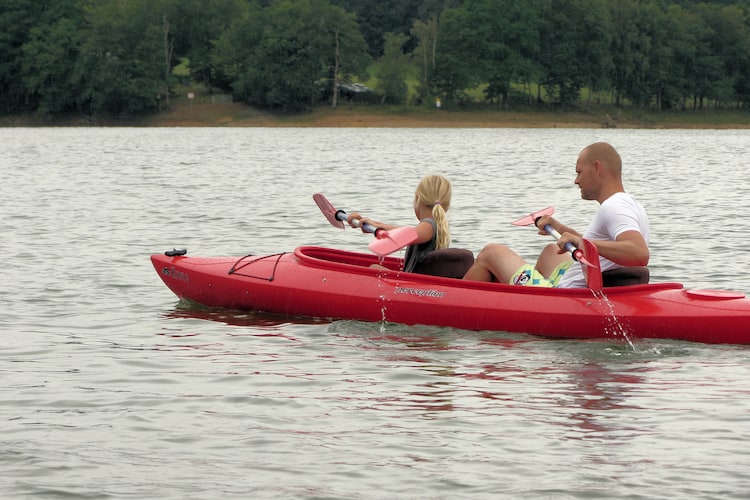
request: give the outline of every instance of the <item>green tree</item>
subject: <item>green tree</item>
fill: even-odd
[[[443,97],[448,104],[465,98],[467,89],[474,88],[485,81],[489,60],[484,56],[490,52],[487,46],[490,36],[490,26],[485,22],[481,22],[481,15],[477,15],[483,9],[473,9],[475,2],[470,0],[460,7],[445,10],[441,18],[437,41],[437,53],[433,77],[434,93]]]
[[[21,48],[22,60],[20,76],[24,86],[27,101],[39,114],[47,115],[78,110],[80,104],[79,99],[80,89],[73,83],[72,76],[75,62],[79,56],[81,43],[81,29],[83,22],[83,12],[77,8],[75,0],[62,0],[43,7],[35,25],[29,29],[25,42]]]
[[[369,62],[365,43],[359,32],[354,18],[325,0],[283,0],[266,9],[254,8],[241,20],[233,25],[218,42],[216,59],[227,74],[231,76],[233,92],[247,103],[287,111],[304,111],[317,103],[321,92],[321,83],[333,78],[335,87],[338,81],[362,73]]]
[[[537,62],[539,56],[542,26],[539,14],[539,1],[516,2],[512,0],[494,0],[487,3],[487,12],[480,17],[488,20],[490,24],[491,45],[489,46],[490,52],[484,56],[490,63],[486,77],[488,84],[484,93],[490,101],[497,100],[498,104],[508,104],[510,90],[513,83],[527,84],[537,79],[540,73],[540,68]],[[497,15],[488,15],[495,11]]]
[[[159,110],[160,100],[164,98],[164,81],[163,10],[149,0],[99,0],[88,4],[86,34],[73,76],[74,83],[82,89],[82,101],[87,111],[93,114],[128,115]]]
[[[80,110],[80,88],[73,78],[74,64],[80,54],[81,39],[79,25],[75,19],[61,18],[50,25],[42,25],[32,28],[29,33],[29,39],[23,46],[23,62],[22,66],[23,82],[27,92],[33,97],[38,113],[45,115]]]
[[[507,103],[512,82],[528,83],[540,73],[539,57],[541,24],[539,13],[540,0],[519,3],[509,0],[469,0],[461,6],[444,12],[438,37],[438,54],[434,82],[435,87],[450,101],[461,97],[464,92],[481,84],[487,84],[485,94],[489,100],[497,99],[498,103]]]
[[[703,107],[704,98],[711,96],[712,88],[721,80],[722,62],[711,42],[715,35],[714,31],[703,16],[695,12],[691,12],[689,18],[691,23],[688,29],[695,34],[696,39],[694,64],[691,73],[693,105],[694,109]]]
[[[215,86],[222,88],[229,89],[229,83],[225,76],[213,65],[212,56],[214,44],[231,25],[234,20],[242,18],[249,6],[247,0],[163,0],[165,4],[166,17],[171,26],[174,41],[175,63],[180,57],[188,58],[191,78],[204,84],[209,89]]]
[[[608,55],[605,49],[610,45],[607,13],[602,3],[598,0],[549,0],[540,11],[545,24],[541,31],[540,62],[544,70],[544,85],[549,95],[564,109],[579,100],[581,89],[588,84],[602,85],[601,80],[597,80],[596,75],[606,74],[609,69]]]
[[[698,35],[695,30],[699,22],[695,16],[679,5],[672,4],[666,9],[666,17],[670,31],[668,44],[671,50],[668,66],[669,70],[664,98],[660,99],[659,108],[672,108],[685,109],[689,98],[695,95],[696,89],[696,66],[698,57],[699,43]],[[648,23],[652,20],[647,15],[641,25]],[[657,30],[664,27],[658,26]]]
[[[317,101],[318,89],[315,83],[325,77],[328,67],[325,63],[325,56],[328,52],[327,40],[318,29],[323,19],[317,0],[302,0],[295,2],[286,0],[272,6],[269,10],[268,26],[264,31],[260,64],[260,69],[263,76],[264,104],[270,107],[291,111],[300,111],[308,109]]]
[[[413,53],[414,60],[418,68],[418,81],[417,94],[419,99],[424,102],[430,100],[432,87],[432,77],[436,62],[438,23],[437,17],[433,17],[428,21],[424,22],[420,20],[415,21],[411,31],[413,37],[418,40],[418,44]]]
[[[356,14],[356,19],[359,25],[371,56],[376,59],[384,54],[384,33],[408,34],[423,0],[333,0],[334,4],[349,12]]]
[[[171,95],[173,67],[179,57],[189,58],[192,77],[211,87],[230,89],[242,101],[271,108],[298,112],[320,102],[323,88],[337,106],[339,84],[364,75],[371,53],[383,58],[379,73],[381,90],[387,102],[404,102],[404,68],[410,53],[418,70],[418,97],[424,101],[437,94],[448,103],[468,99],[468,91],[482,86],[489,101],[507,105],[513,85],[539,83],[562,108],[579,101],[582,89],[613,92],[615,103],[662,109],[698,109],[707,106],[750,105],[750,23],[747,1],[659,0],[297,0],[5,0],[0,7],[0,114],[35,110],[44,115],[73,112],[125,115],[161,110]]]
[[[384,54],[380,61],[379,70],[377,75],[378,79],[378,84],[377,89],[382,95],[382,102],[392,104],[401,104],[405,103],[407,98],[408,88],[405,80],[409,69],[411,65],[410,58],[402,52],[404,45],[408,39],[407,35],[400,34],[386,33],[384,44]]]
[[[261,55],[264,32],[268,16],[266,11],[256,4],[252,3],[246,6],[241,15],[216,41],[211,56],[211,65],[219,73],[224,75],[235,97],[251,104],[264,104],[265,87],[261,64]]]
[[[333,81],[332,106],[336,107],[338,102],[339,90],[341,82],[355,76],[362,77],[366,74],[368,65],[371,61],[364,38],[359,30],[355,16],[344,11],[338,7],[330,6],[320,29],[333,39],[333,52],[329,59],[329,66]]]
[[[718,103],[729,103],[736,97],[735,89],[743,72],[747,73],[747,69],[749,55],[748,51],[747,14],[736,5],[718,7],[703,3],[696,7],[697,14],[705,23],[707,28],[704,44],[707,49],[707,58],[702,61],[709,66],[710,71],[704,75],[705,82],[699,104],[702,108],[703,99],[708,98]]]
[[[653,2],[641,5],[638,25],[643,37],[647,37],[649,50],[645,58],[647,70],[642,71],[640,78],[631,84],[630,94],[638,97],[633,101],[643,106],[653,103],[657,110],[683,108],[691,86],[691,75],[694,68],[696,40],[691,28],[692,23],[688,14],[683,8],[677,5],[671,5],[665,10]]]
[[[579,53],[582,60],[582,69],[584,81],[591,93],[606,89],[610,86],[609,76],[613,67],[611,51],[613,22],[608,6],[610,0],[581,0],[580,7],[582,31],[578,39],[580,44]]]
[[[612,18],[618,21],[613,24],[611,49],[613,68],[611,75],[612,85],[615,92],[615,102],[617,106],[622,106],[624,99],[629,98],[640,105],[648,101],[648,97],[640,93],[642,75],[650,48],[650,40],[639,29],[639,0],[612,0],[610,6]]]
[[[41,22],[42,15],[51,2],[47,0],[4,0],[0,12],[0,113],[14,113],[32,108],[36,104],[31,102],[22,78],[23,46],[28,40],[30,30]]]
[[[750,102],[750,33],[747,28],[749,21],[748,17],[749,13],[735,6],[730,6],[722,9],[722,16],[726,18],[725,24],[727,40],[722,46],[721,56],[724,62],[726,72],[730,77],[733,83],[733,95],[738,106],[747,106]],[[722,34],[721,29],[716,32]]]

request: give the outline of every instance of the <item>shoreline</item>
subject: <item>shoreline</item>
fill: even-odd
[[[698,111],[651,113],[639,112],[639,116],[629,116],[626,112],[612,117],[603,107],[593,107],[585,111],[578,110],[565,112],[528,110],[483,110],[461,111],[430,109],[418,107],[399,108],[344,104],[336,108],[319,107],[308,113],[296,114],[273,113],[239,103],[212,104],[204,102],[188,103],[178,97],[168,110],[151,116],[126,119],[94,119],[89,117],[75,116],[46,120],[34,114],[0,117],[0,127],[256,127],[387,128],[611,128],[640,129],[750,129],[750,113],[738,111]]]

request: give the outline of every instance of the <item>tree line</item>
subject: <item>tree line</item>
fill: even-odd
[[[188,61],[191,80],[255,106],[286,111],[304,111],[323,102],[337,105],[348,82],[375,81],[375,102],[400,104],[429,103],[438,97],[447,105],[478,100],[503,107],[518,102],[566,108],[594,96],[607,96],[613,103],[653,109],[700,109],[708,106],[746,108],[750,102],[750,6],[748,1],[628,0],[25,0],[5,0],[0,8],[0,114],[35,112],[47,116],[71,113],[91,115],[124,116],[155,112],[168,106],[180,78],[172,71],[180,62]],[[416,81],[411,103],[406,81]]]

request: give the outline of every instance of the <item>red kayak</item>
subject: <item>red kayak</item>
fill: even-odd
[[[495,283],[482,283],[441,276],[401,272],[402,259],[386,256],[382,261],[375,255],[318,247],[304,246],[290,252],[259,256],[229,257],[191,257],[170,252],[150,256],[161,279],[178,297],[208,306],[247,311],[259,311],[294,316],[443,326],[469,330],[514,332],[561,338],[644,338],[669,339],[709,343],[750,344],[750,301],[744,294],[732,291],[687,289],[678,283],[642,284],[610,287],[605,279],[603,290],[524,287]],[[369,268],[379,262],[389,270]]]

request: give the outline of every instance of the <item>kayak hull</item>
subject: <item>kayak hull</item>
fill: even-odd
[[[237,257],[200,257],[152,255],[151,260],[161,279],[177,296],[206,306],[328,319],[347,319],[441,326],[480,331],[503,331],[563,338],[658,338],[710,343],[750,344],[750,300],[742,293],[712,290],[688,290],[678,283],[647,284],[608,288],[598,295],[588,289],[552,289],[467,281],[398,271],[402,260],[389,256],[382,261],[389,271],[368,267],[380,262],[377,256],[334,249],[307,246],[288,252],[269,255]]]

